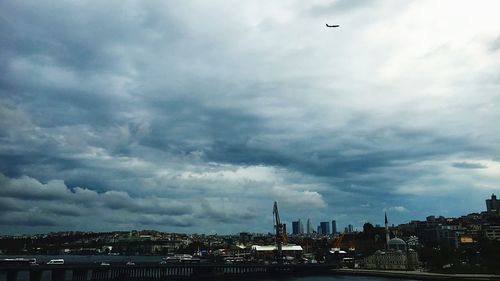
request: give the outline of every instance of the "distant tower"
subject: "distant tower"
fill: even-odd
[[[310,219],[309,218],[307,219],[306,230],[307,234],[312,234],[313,231],[312,228]]]
[[[300,234],[300,220],[298,221],[293,221],[292,224],[292,234],[296,235]]]
[[[488,212],[493,211],[498,211],[498,202],[495,194],[492,194],[491,197],[491,199],[487,199],[486,202],[486,207]]]
[[[337,233],[337,229],[336,220],[332,220],[332,234],[336,234]]]
[[[389,232],[388,221],[386,211],[385,213],[385,225],[386,241],[386,245],[387,249],[389,248],[388,245],[388,243],[390,239]]]
[[[350,224],[349,223],[348,228],[349,233],[353,233],[354,232],[354,228],[352,224]]]
[[[330,234],[330,223],[328,222],[320,222],[321,234],[326,235]]]

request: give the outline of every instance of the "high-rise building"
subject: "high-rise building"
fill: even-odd
[[[499,203],[497,199],[495,194],[492,194],[491,197],[491,199],[487,199],[486,202],[486,207],[488,212],[493,211],[498,211],[499,209]]]
[[[301,220],[300,219],[297,221],[293,221],[292,224],[292,234],[296,234],[295,235],[299,234],[303,234],[304,232],[304,228]]]
[[[308,234],[312,234],[313,232],[313,231],[310,219],[308,217],[306,227],[306,233]]]
[[[353,225],[351,224],[349,224],[348,227],[348,231],[349,233],[353,233],[354,231]]]
[[[293,221],[292,224],[292,234],[296,235],[300,234],[300,220],[298,221]]]
[[[332,234],[333,234],[337,233],[337,229],[336,220],[332,220],[332,227],[331,231],[332,229]]]
[[[330,223],[328,222],[320,222],[320,224],[321,234],[326,235],[330,234]]]

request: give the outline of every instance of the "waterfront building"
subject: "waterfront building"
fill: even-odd
[[[488,212],[494,211],[498,211],[499,203],[497,199],[495,194],[492,194],[491,197],[491,199],[487,199],[486,202],[486,207]]]
[[[268,260],[274,259],[275,255],[275,253],[277,250],[276,245],[263,245],[265,246],[257,245],[252,245],[251,248],[256,258],[262,258]],[[303,248],[299,245],[295,245],[289,244],[287,245],[283,245],[282,248],[283,255],[286,257],[291,257],[295,259],[297,259],[301,257],[303,250]]]
[[[320,224],[321,234],[326,235],[330,234],[330,226],[329,222],[320,222]]]
[[[337,232],[337,227],[336,220],[332,220],[332,227],[331,231],[332,229],[332,234],[336,234]]]
[[[364,268],[371,269],[398,270],[415,270],[418,265],[418,256],[416,252],[412,249],[408,249],[407,245],[405,241],[399,238],[394,238],[389,240],[387,244],[388,246],[387,250],[385,251],[378,250],[372,255],[362,260],[360,266]]]

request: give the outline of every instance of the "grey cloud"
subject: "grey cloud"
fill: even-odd
[[[85,2],[4,1],[0,3],[0,123],[0,195],[7,213],[18,211],[12,203],[36,205],[42,213],[66,217],[68,224],[78,217],[87,228],[106,228],[88,218],[94,210],[107,222],[115,220],[120,227],[162,224],[198,231],[217,225],[214,230],[236,231],[246,219],[250,228],[268,230],[256,217],[265,216],[264,209],[278,198],[290,217],[308,213],[317,217],[348,213],[361,217],[373,215],[355,208],[353,202],[370,202],[369,212],[392,206],[404,206],[413,211],[416,205],[402,189],[417,190],[423,186],[456,186],[452,175],[443,176],[442,167],[475,168],[473,161],[490,159],[496,153],[499,136],[494,120],[498,120],[496,81],[477,77],[495,77],[499,72],[483,61],[482,51],[495,50],[498,42],[479,39],[487,37],[480,27],[477,35],[464,30],[456,41],[477,43],[477,57],[458,43],[453,49],[440,48],[438,52],[421,59],[439,46],[451,46],[447,38],[426,29],[408,33],[408,27],[417,29],[426,24],[413,25],[436,16],[425,1],[395,4],[382,1],[346,0],[312,6],[299,1],[284,5],[277,3],[264,9],[253,2],[244,3],[236,10],[223,1],[206,4],[188,1],[173,5],[167,2]],[[323,21],[330,20],[350,28],[326,34]],[[239,203],[222,206],[209,200],[197,207],[201,199],[213,197]],[[476,178],[473,168],[467,176],[479,186],[495,179]],[[412,5],[421,7],[430,16],[414,15]],[[421,49],[405,46],[412,40],[422,43]],[[248,167],[265,167],[266,171],[247,171]],[[418,34],[428,34],[430,42],[423,42]],[[387,32],[388,23],[398,27]],[[238,199],[243,194],[250,197],[245,201]]]
[[[10,212],[1,214],[0,215],[0,225],[15,226],[27,226],[31,227],[50,226],[55,226],[59,224],[54,218],[49,218],[45,215],[42,215],[25,212]]]
[[[235,224],[239,224],[244,223],[257,218],[256,212],[249,209],[245,210],[239,209],[225,210],[219,209],[206,200],[202,200],[200,205],[201,209],[200,218],[213,220],[222,223]]]
[[[500,50],[500,36],[498,36],[493,42],[491,45],[491,49],[492,51],[496,51]]]
[[[337,0],[330,4],[313,6],[309,11],[314,15],[328,15],[335,14],[350,13],[356,10],[364,7],[365,8],[376,5],[376,1],[364,0],[353,0],[349,1],[343,0]]]
[[[453,163],[452,166],[456,168],[467,169],[484,169],[488,167],[479,163],[460,162],[458,162],[456,163]]]
[[[133,212],[152,214],[179,215],[190,214],[192,210],[190,205],[185,204],[164,198],[163,199],[157,198],[131,198],[126,192],[108,191],[102,194],[104,206],[113,209],[121,209]]]

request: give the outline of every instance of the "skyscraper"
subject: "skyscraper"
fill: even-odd
[[[296,234],[302,234],[304,233],[304,229],[302,221],[300,219],[297,221],[293,221],[292,224],[292,234],[298,235]]]
[[[333,234],[337,233],[337,229],[336,220],[332,220],[332,234]]]
[[[349,233],[353,233],[354,231],[353,225],[351,224],[349,224],[348,227],[348,231]]]
[[[306,227],[306,233],[308,234],[312,234],[313,232],[313,231],[310,219],[308,217]]]
[[[330,223],[328,222],[320,222],[321,235],[322,234],[326,235],[330,234]]]
[[[298,221],[293,221],[292,224],[292,234],[296,235],[300,234],[300,220]]]

